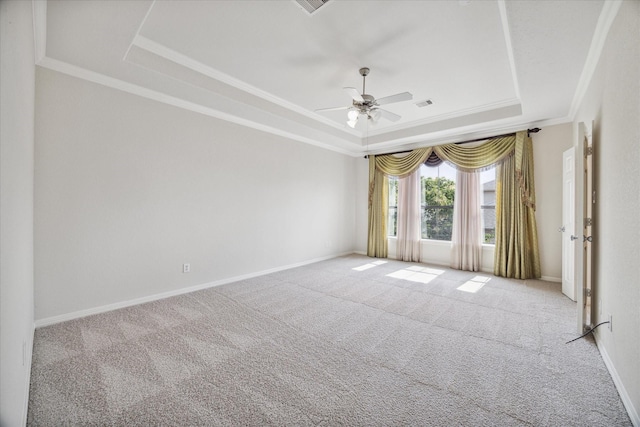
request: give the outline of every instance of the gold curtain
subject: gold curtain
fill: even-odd
[[[428,147],[414,150],[406,156],[398,157],[391,155],[369,156],[369,225],[367,255],[373,257],[386,258],[388,254],[387,229],[388,205],[388,176],[406,177],[418,168],[431,155],[432,147]]]
[[[371,257],[385,258],[388,256],[387,225],[388,191],[388,179],[386,175],[376,168],[376,156],[369,155],[369,170],[368,223],[369,225],[367,255]]]
[[[539,278],[541,274],[535,214],[535,193],[533,169],[533,151],[531,139],[525,134],[521,132],[517,134],[514,150],[514,156],[507,158],[497,166],[496,175],[496,239],[494,259],[494,274],[500,276],[520,279]]]
[[[496,138],[477,146],[467,146],[452,144],[417,149],[402,157],[390,155],[369,156],[369,229],[367,255],[374,257],[388,257],[387,239],[388,176],[405,177],[417,169],[434,151],[439,157],[463,171],[470,172],[487,168],[496,164],[496,243],[494,261],[494,274],[505,277],[520,278],[540,278],[540,269],[535,212],[535,191],[533,169],[533,152],[531,140],[525,130],[512,135]]]

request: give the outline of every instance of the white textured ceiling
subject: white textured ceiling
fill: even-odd
[[[367,1],[331,0],[311,16],[293,0],[269,1],[70,1],[39,2],[42,57],[39,65],[198,112],[342,152],[358,154],[487,135],[570,120],[581,83],[586,77],[593,41],[599,39],[608,5],[603,1],[489,1]],[[378,98],[406,91],[412,92],[414,100],[383,106],[403,118],[395,123],[381,119],[377,125],[353,130],[346,125],[346,112],[315,113],[315,109],[350,105],[350,99],[341,87],[350,86],[362,89],[359,67],[370,67],[366,91]],[[429,98],[434,102],[430,107],[418,108],[415,103]]]

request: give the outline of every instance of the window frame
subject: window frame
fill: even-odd
[[[397,238],[397,222],[398,204],[397,202],[399,178],[394,176],[388,176],[388,188],[389,190],[387,212],[387,238]],[[495,213],[493,216],[494,226],[489,234],[487,232],[486,221],[487,215],[487,209],[491,209],[495,211],[495,196],[491,202],[487,203],[485,199],[486,192],[484,188],[485,183],[483,183],[482,194],[482,202],[481,206],[483,234],[482,245],[495,246]],[[426,177],[421,173],[420,181],[421,185],[421,203],[420,207],[421,213],[421,241],[451,243],[451,237],[447,240],[424,237],[422,230],[424,229],[424,219],[425,211],[429,206],[425,205],[424,198],[424,188],[423,179]],[[432,208],[440,209],[445,208],[450,208],[453,216],[454,205],[431,205]],[[495,181],[495,166],[482,172],[493,171],[493,180],[487,182]],[[438,168],[444,165],[454,170],[456,169],[443,162]],[[488,235],[492,235],[492,239],[486,240]],[[451,222],[451,235],[452,233],[453,222]],[[444,177],[442,176],[438,170],[438,177]],[[429,167],[424,164],[419,167]],[[495,193],[495,183],[493,191]],[[453,179],[455,187],[455,179]]]

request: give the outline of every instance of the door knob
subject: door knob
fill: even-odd
[[[577,240],[581,237],[572,235],[570,237],[571,241]]]

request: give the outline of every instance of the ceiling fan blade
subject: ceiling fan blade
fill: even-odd
[[[354,101],[361,103],[365,102],[363,98],[360,94],[355,88],[351,87],[344,87],[343,89],[348,92]]]
[[[410,100],[412,100],[413,97],[411,93],[407,92],[402,92],[404,93],[400,93],[393,95],[381,98],[376,100],[376,104],[379,105],[383,105],[398,102]]]
[[[389,120],[395,122],[401,119],[401,116],[398,115],[389,111],[382,109],[375,109],[380,112],[381,117],[385,117],[384,118]]]
[[[319,109],[313,110],[316,112],[339,111],[337,110],[346,110],[353,107],[349,106],[344,106],[342,107],[335,107]]]

